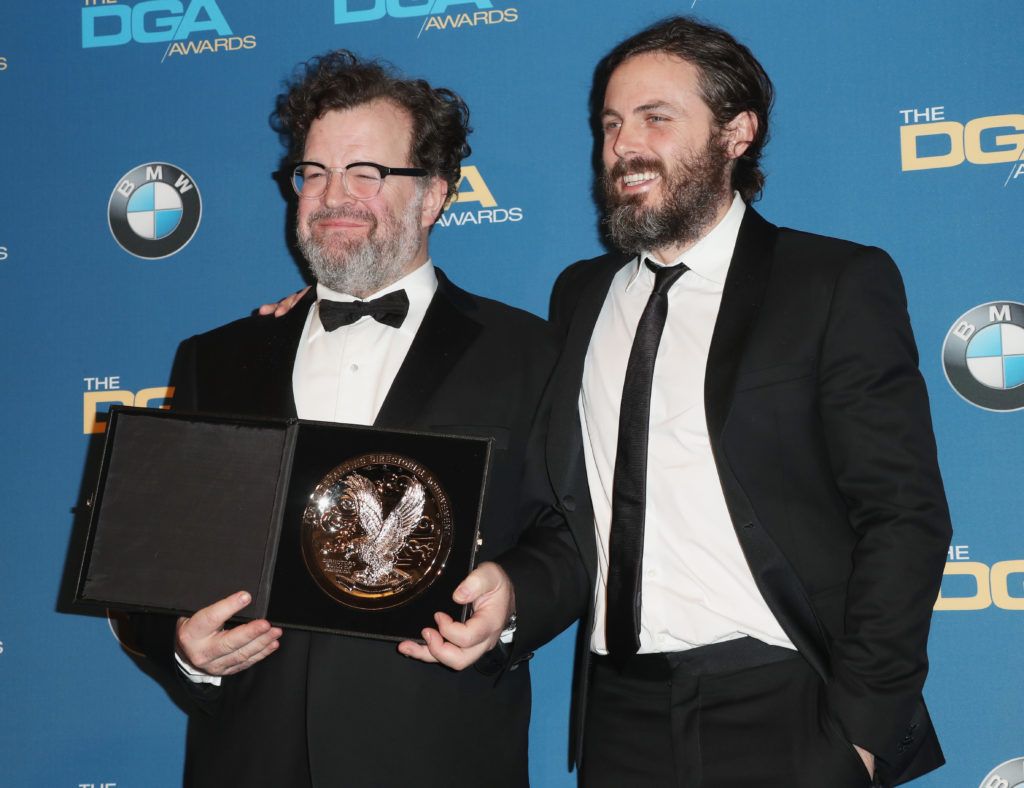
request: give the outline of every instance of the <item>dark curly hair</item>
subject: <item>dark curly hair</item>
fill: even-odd
[[[412,140],[410,158],[413,165],[427,170],[430,176],[443,178],[447,184],[446,206],[455,198],[461,175],[461,161],[472,153],[467,138],[470,132],[468,107],[456,93],[446,88],[435,88],[422,79],[405,79],[398,75],[390,64],[375,60],[362,60],[350,51],[339,49],[311,59],[297,68],[295,76],[277,98],[270,124],[281,136],[292,160],[300,160],[312,122],[332,110],[344,110],[377,100],[387,100],[406,110],[412,118]]]
[[[603,101],[603,89],[615,69],[629,58],[646,53],[666,53],[697,66],[702,97],[712,113],[718,127],[722,128],[742,112],[751,111],[757,116],[757,129],[753,140],[745,152],[736,162],[732,175],[732,186],[748,202],[756,200],[764,189],[765,176],[759,165],[761,155],[769,136],[769,117],[774,99],[774,88],[766,72],[749,50],[724,30],[689,18],[676,16],[661,20],[619,44],[600,63],[597,76],[603,88],[599,92]]]

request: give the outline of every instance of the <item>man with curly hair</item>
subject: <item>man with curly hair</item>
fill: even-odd
[[[284,318],[251,316],[183,342],[175,366],[176,406],[187,410],[301,418],[491,437],[495,439],[482,522],[483,558],[510,548],[519,532],[516,504],[528,428],[555,355],[546,325],[539,318],[458,289],[432,263],[428,250],[429,230],[456,193],[462,159],[468,155],[468,108],[454,92],[396,75],[390,68],[339,50],[310,61],[278,101],[273,121],[288,145],[288,171],[297,199],[297,243],[317,283]],[[185,692],[189,714],[185,783],[191,786],[265,785],[298,786],[480,786],[523,786],[527,785],[526,754],[530,703],[528,669],[511,670],[500,682],[476,670],[459,673],[401,657],[393,643],[281,629],[262,619],[231,627],[227,622],[250,602],[250,589],[235,593],[150,636],[149,655]]]

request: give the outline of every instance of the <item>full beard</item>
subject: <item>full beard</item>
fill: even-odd
[[[323,207],[309,216],[305,228],[297,227],[297,244],[317,281],[334,291],[361,298],[366,298],[408,274],[408,266],[420,251],[421,244],[419,220],[423,194],[418,194],[398,217],[391,213],[379,221],[373,213],[357,206],[345,205],[334,209]],[[318,220],[348,218],[369,222],[369,228],[365,238],[353,238],[340,233],[317,233],[315,228]]]
[[[728,193],[731,161],[719,136],[713,133],[703,151],[689,159],[678,158],[669,172],[660,160],[635,158],[619,160],[609,173],[606,169],[601,178],[605,202],[604,221],[611,240],[618,249],[629,254],[637,252],[691,244],[700,238],[713,223],[723,199]],[[645,206],[646,194],[622,195],[617,185],[624,175],[640,172],[658,172],[664,197],[659,204]]]

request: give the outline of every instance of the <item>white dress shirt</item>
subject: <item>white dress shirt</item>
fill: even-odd
[[[650,409],[640,637],[640,653],[676,651],[748,635],[770,644],[793,647],[757,590],[731,522],[712,453],[704,408],[704,379],[710,345],[728,269],[746,206],[737,193],[725,218],[678,260],[690,268],[669,288],[669,310],[655,365]],[[620,410],[626,367],[639,319],[653,288],[655,276],[643,263],[644,253],[616,274],[597,321],[587,353],[579,403],[590,492],[594,507],[598,549],[598,577],[592,651],[607,654],[605,635],[606,586],[613,478]]]
[[[320,321],[318,308],[320,299],[339,301],[360,300],[317,284],[317,302],[310,307],[295,357],[292,379],[293,393],[298,417],[305,419],[370,425],[374,422],[418,330],[437,287],[437,276],[429,258],[424,264],[401,279],[368,298],[375,298],[404,288],[409,299],[409,311],[401,327],[396,329],[367,316],[331,332],[326,331]],[[175,657],[181,670],[194,682],[220,685],[220,678],[192,668],[176,652]]]
[[[428,262],[369,298],[375,298],[404,288],[409,299],[409,311],[401,327],[396,329],[367,316],[331,332],[326,331],[319,320],[318,300],[355,301],[353,296],[335,292],[317,283],[318,302],[310,308],[295,358],[292,381],[297,414],[300,418],[363,425],[372,424],[414,339],[437,286],[437,279],[432,262]]]

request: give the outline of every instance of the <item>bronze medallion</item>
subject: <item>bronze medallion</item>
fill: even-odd
[[[401,606],[426,590],[442,573],[454,539],[449,499],[433,474],[421,464],[400,454],[374,453],[358,456],[334,468],[316,484],[303,515],[301,541],[305,564],[321,589],[337,602],[360,610],[376,610]]]

